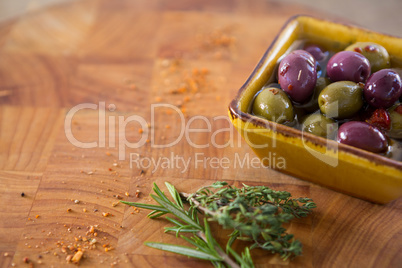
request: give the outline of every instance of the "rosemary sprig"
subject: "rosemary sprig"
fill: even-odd
[[[147,246],[187,256],[210,261],[216,267],[250,268],[254,267],[250,252],[250,249],[258,247],[275,253],[279,253],[283,259],[299,255],[303,252],[301,242],[293,239],[293,234],[288,234],[282,224],[289,222],[294,217],[306,217],[316,205],[311,199],[307,198],[292,199],[290,193],[283,191],[275,191],[265,186],[246,186],[239,188],[230,186],[225,182],[217,182],[209,186],[203,187],[193,194],[179,193],[172,184],[165,183],[173,201],[169,200],[155,183],[153,189],[156,195],[150,195],[159,205],[153,205],[140,203],[121,201],[122,203],[144,209],[152,210],[147,216],[151,218],[157,218],[171,213],[175,218],[165,216],[167,220],[175,225],[171,227],[165,227],[165,232],[174,232],[178,236],[196,248],[183,246],[151,242],[145,243]],[[225,253],[212,235],[208,221],[215,221],[227,229],[234,229],[226,245]],[[241,255],[234,251],[231,246],[236,239],[250,241],[252,242],[251,246],[245,248]],[[205,217],[202,226],[197,213],[202,211]],[[190,206],[186,210],[182,198],[189,202]],[[190,237],[179,234],[181,233],[189,233]]]

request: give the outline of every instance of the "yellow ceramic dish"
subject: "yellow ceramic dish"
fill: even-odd
[[[298,16],[290,19],[285,25],[277,37],[268,49],[249,78],[239,91],[237,96],[231,103],[229,107],[229,113],[231,121],[262,162],[266,165],[305,180],[313,182],[356,197],[379,203],[386,203],[402,196],[402,162],[394,160],[375,154],[300,131],[296,129],[259,118],[248,113],[250,105],[256,93],[274,77],[279,59],[297,40],[309,40],[319,44],[324,44],[336,50],[340,50],[353,43],[360,41],[375,42],[385,47],[391,56],[391,62],[398,62],[398,66],[402,57],[402,39],[373,32],[353,26],[336,23],[306,16]],[[285,165],[273,166],[271,162],[273,157],[285,159]]]

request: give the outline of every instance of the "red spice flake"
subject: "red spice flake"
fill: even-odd
[[[162,100],[162,98],[158,96],[159,97],[155,97],[155,101],[157,102],[161,102]]]
[[[288,86],[288,90],[292,90],[293,89],[293,85],[289,84]]]
[[[389,114],[385,109],[379,108],[381,109],[376,109],[368,120],[365,121],[375,127],[379,128],[381,130],[389,130],[391,125],[391,122]]]
[[[184,97],[183,101],[186,102],[190,101],[192,99],[188,96],[187,96],[185,97]]]
[[[375,52],[379,52],[379,49],[378,48],[374,46],[369,45],[367,46],[363,49],[367,52],[371,52],[373,53]]]
[[[186,92],[187,90],[188,89],[184,86],[180,87],[176,89],[170,91],[171,94],[182,94]]]
[[[144,131],[141,127],[138,131],[139,134],[142,134]]]
[[[28,257],[24,257],[23,260],[24,263],[29,263],[29,258]]]
[[[134,212],[130,212],[132,213],[130,214],[134,214],[135,211],[135,213],[139,213],[140,211],[140,209],[136,207],[133,207]]]
[[[81,259],[83,255],[83,252],[81,251],[77,251],[73,257],[72,257],[71,261],[75,263],[78,263]]]
[[[114,249],[113,247],[105,247],[104,251],[105,249],[105,252],[107,252]]]
[[[73,209],[69,208],[68,207],[67,212],[71,212],[72,210]]]
[[[36,215],[35,218],[37,219],[41,216],[38,215]]]
[[[136,190],[135,196],[138,198],[140,197],[140,192],[141,194],[140,190]]]
[[[109,212],[104,212],[101,214],[105,217],[107,217],[111,215]]]
[[[270,91],[275,95],[279,93],[280,92],[276,89],[273,88],[268,91]]]
[[[362,53],[362,49],[359,47],[355,47],[354,50],[355,52]]]

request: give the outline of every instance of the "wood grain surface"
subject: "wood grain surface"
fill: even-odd
[[[148,220],[145,211],[135,212],[133,208],[115,203],[120,200],[148,202],[153,181],[162,186],[167,180],[181,191],[190,192],[218,180],[226,180],[232,184],[267,185],[279,190],[288,190],[296,197],[305,196],[312,197],[318,206],[312,216],[292,223],[289,228],[304,245],[303,255],[285,263],[265,252],[255,251],[256,267],[399,267],[402,263],[402,199],[381,206],[347,196],[266,168],[235,165],[236,157],[254,159],[254,155],[233,129],[226,117],[228,104],[288,18],[299,13],[325,16],[303,8],[263,0],[247,1],[177,0],[173,1],[139,0],[134,1],[84,0],[47,8],[1,23],[0,29],[0,266],[69,267],[66,258],[71,252],[69,246],[85,248],[84,257],[79,264],[84,267],[211,267],[209,263],[148,248],[142,244],[146,241],[178,242],[175,235],[163,234],[164,220]],[[138,166],[129,158],[156,159],[173,156],[191,160],[187,169],[177,166],[161,168]],[[211,129],[203,133],[192,133],[180,139],[183,123],[195,128]],[[216,166],[204,158],[197,164],[194,160],[198,156],[229,160],[230,166]],[[172,104],[183,113],[184,121],[172,108],[151,108],[151,104]],[[142,117],[149,125],[144,128],[137,122],[127,120],[133,116]],[[71,138],[81,142],[96,144],[91,148],[80,148]],[[148,140],[138,148],[129,147],[143,138]],[[87,106],[70,117],[70,108]],[[87,238],[96,238],[95,249],[88,243]],[[154,147],[172,142],[176,144],[167,148]],[[71,118],[71,129],[65,125]],[[23,263],[27,257],[30,264]],[[96,229],[90,232],[90,225]]]

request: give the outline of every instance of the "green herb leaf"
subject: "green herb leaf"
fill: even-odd
[[[182,210],[178,209],[175,205],[170,202],[166,202],[165,200],[153,195],[150,196],[161,205],[167,209],[168,209],[168,211],[187,223],[198,229],[202,230],[202,227],[195,222]]]
[[[182,208],[183,208],[183,204],[179,193],[176,190],[174,186],[167,182],[165,182],[165,184],[167,187],[171,195],[175,201],[178,206]]]
[[[222,261],[222,259],[210,254],[189,247],[174,245],[161,243],[147,242],[146,241],[145,245],[154,248],[183,255],[200,259],[212,261]]]
[[[153,210],[161,212],[165,212],[168,213],[169,211],[165,208],[164,207],[150,204],[139,203],[123,201],[120,201],[121,203],[126,204],[132,206],[136,206],[134,207],[146,209]]]
[[[147,215],[150,219],[154,219],[162,216],[168,213],[169,212],[160,212],[155,210],[151,212]]]

